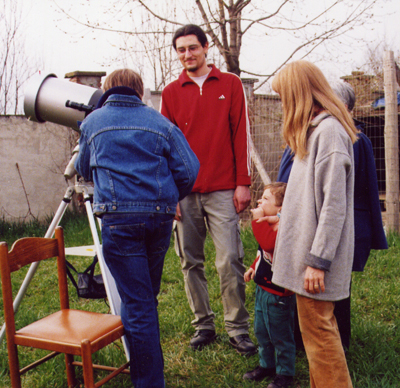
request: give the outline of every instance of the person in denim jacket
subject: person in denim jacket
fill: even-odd
[[[163,364],[157,308],[157,296],[159,292],[165,254],[169,248],[172,225],[178,201],[191,192],[199,170],[199,163],[181,131],[158,112],[141,101],[143,94],[143,84],[140,76],[130,69],[115,70],[105,80],[104,93],[96,109],[82,122],[79,155],[75,165],[76,170],[86,181],[94,181],[93,210],[102,220],[102,242],[104,258],[116,282],[121,299],[121,316],[129,346],[131,363],[130,368],[132,382],[136,388],[164,388]]]

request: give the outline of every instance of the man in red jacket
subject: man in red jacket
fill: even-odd
[[[250,160],[249,139],[250,133],[245,94],[241,81],[236,75],[222,72],[213,65],[207,65],[206,56],[208,49],[207,37],[202,29],[195,25],[187,25],[177,30],[173,38],[173,45],[184,68],[178,80],[171,83],[163,90],[161,113],[173,122],[181,129],[200,162],[200,170],[191,194],[178,204],[181,212],[177,212],[177,239],[188,300],[195,317],[192,323],[196,331],[190,342],[191,348],[198,350],[213,342],[216,338],[214,314],[210,306],[204,267],[204,242],[208,228],[216,249],[216,265],[220,278],[222,299],[224,310],[225,327],[230,338],[230,343],[240,354],[247,355],[255,354],[257,349],[250,339],[248,333],[249,326],[248,322],[249,316],[245,306],[245,284],[243,278],[245,270],[242,259],[244,255],[240,234],[238,213],[242,212],[250,204]]]

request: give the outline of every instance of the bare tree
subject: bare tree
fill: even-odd
[[[153,17],[147,13],[143,13],[139,16],[141,20],[139,26],[134,25],[132,34],[128,35],[124,40],[124,44],[121,50],[124,52],[124,63],[126,66],[129,62],[135,64],[142,76],[151,70],[151,77],[154,83],[154,90],[160,90],[172,80],[176,78],[180,71],[180,66],[170,42],[170,30],[167,22]],[[145,29],[158,32],[155,34],[141,34],[141,31]],[[165,12],[167,12],[167,3],[164,2]],[[176,10],[172,7],[169,11],[173,13]],[[136,37],[132,40],[132,35]]]
[[[123,7],[126,15],[130,15],[133,28],[129,30],[123,28],[119,29],[114,23],[106,24],[90,22],[90,17],[83,19],[73,18],[76,22],[91,28],[127,33],[135,42],[152,40],[158,44],[146,45],[149,50],[146,55],[160,61],[166,59],[164,50],[170,49],[170,40],[174,31],[180,26],[189,23],[195,23],[201,25],[210,37],[211,44],[223,58],[226,70],[239,75],[246,74],[262,78],[261,86],[285,64],[292,59],[301,59],[323,47],[326,52],[330,53],[335,41],[339,44],[346,41],[348,32],[367,23],[373,15],[374,7],[378,4],[378,0],[328,0],[323,2],[312,0],[173,0],[162,2],[156,0],[127,0],[123,2],[110,0],[110,12],[120,12]],[[280,38],[280,49],[286,48],[286,53],[281,61],[267,72],[258,59],[259,50],[255,49],[250,55],[254,56],[250,66],[242,67],[240,60],[244,48],[254,45],[264,48],[271,44],[271,38]],[[131,43],[132,52],[137,58],[138,50],[135,54],[135,43]],[[157,87],[164,82],[163,77],[158,77]],[[71,13],[61,9],[71,17]],[[147,16],[138,18],[138,14]],[[163,23],[157,25],[154,20]],[[271,58],[275,55],[271,50]]]
[[[2,13],[0,15],[0,38],[1,42],[0,53],[0,114],[16,114],[22,112],[21,87],[31,74],[30,67],[30,61],[28,61],[24,48],[24,36],[21,25],[22,19],[22,14],[19,6],[19,2],[14,0],[1,0]]]
[[[383,90],[383,60],[385,52],[393,51],[394,59],[397,63],[400,63],[400,49],[394,49],[392,45],[385,40],[372,45],[368,45],[365,57],[361,66],[360,69],[369,74],[375,75],[379,81],[379,85],[381,90]]]

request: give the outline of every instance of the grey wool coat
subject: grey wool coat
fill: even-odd
[[[353,145],[349,136],[337,119],[323,112],[312,121],[313,129],[307,141],[307,155],[301,160],[295,156],[283,204],[274,257],[272,282],[306,297],[328,301],[337,301],[349,296],[354,246],[354,221],[353,200],[354,196]],[[304,290],[304,276],[307,266],[325,270],[325,293],[311,294]]]

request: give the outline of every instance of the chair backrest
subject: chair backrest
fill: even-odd
[[[61,227],[57,227],[55,233],[55,238],[48,238],[34,237],[22,238],[14,242],[10,251],[8,251],[8,246],[5,242],[0,243],[0,265],[2,284],[2,288],[6,329],[15,332],[15,325],[12,290],[11,273],[17,271],[27,265],[47,259],[57,257],[57,263],[61,309],[65,309],[69,308],[68,293],[68,288],[66,274],[65,253],[63,231]]]

